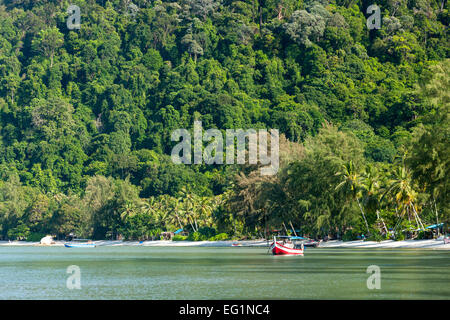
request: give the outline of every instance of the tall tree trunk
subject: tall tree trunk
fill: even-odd
[[[376,209],[377,219],[381,219],[383,226],[385,230],[386,234],[388,234],[388,230],[385,224],[384,219],[380,217],[378,209],[377,211]]]
[[[436,217],[437,231],[437,235],[439,238],[440,234],[440,229],[438,225],[439,223],[438,217],[438,213],[436,203],[436,201],[433,195],[433,200],[435,211]]]
[[[189,223],[191,226],[194,232],[196,232],[196,230],[193,224],[192,224],[190,216],[188,214],[188,219]]]
[[[368,224],[364,213],[361,205],[358,198],[356,198],[357,202],[363,217],[364,221],[365,222],[368,234],[370,233]]]
[[[417,215],[417,211],[416,211],[414,203],[411,202],[411,204],[413,211],[417,218],[423,230],[425,230],[424,226],[418,214]]]
[[[193,219],[196,227],[196,231],[198,231],[198,225],[196,220],[194,216]]]
[[[183,229],[183,226],[182,225],[179,217],[178,214],[175,214],[178,222],[181,229]]]
[[[282,223],[286,233],[286,237],[288,235],[288,231],[285,225],[284,220],[283,223]]]
[[[421,228],[420,224],[414,212],[413,211],[413,216],[417,225],[417,226],[420,231]]]

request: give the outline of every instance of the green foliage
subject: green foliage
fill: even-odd
[[[201,241],[206,240],[206,237],[200,233],[198,232],[193,232],[191,233],[190,233],[186,240],[191,241]]]
[[[397,234],[396,232],[394,239],[397,241],[401,241],[405,240],[405,236],[403,232],[398,232]]]
[[[27,236],[26,240],[32,242],[39,242],[42,238],[46,236],[46,234],[42,233],[36,233],[32,232]]]
[[[179,235],[175,235],[172,239],[172,241],[182,241],[187,240],[188,237],[186,236]]]
[[[416,240],[419,240],[426,239],[426,235],[424,231],[419,231],[417,236]]]
[[[229,236],[225,233],[221,233],[219,234],[218,234],[208,239],[208,240],[213,241],[223,241],[229,239]]]
[[[201,234],[202,236],[202,238],[204,238],[208,239],[215,236],[216,234],[216,230],[214,228],[208,227],[205,226],[198,229],[197,232]]]
[[[9,239],[18,240],[26,240],[27,238],[30,234],[30,230],[25,224],[21,223],[18,223],[20,224],[16,227],[9,229],[7,234]]]
[[[387,239],[380,233],[376,231],[374,232],[372,232],[370,236],[366,238],[366,241],[373,241],[380,242]]]
[[[350,241],[357,240],[357,233],[356,235],[352,229],[348,229],[350,230],[346,230],[346,231],[342,237],[342,240],[345,241]]]
[[[422,217],[426,223],[450,220],[448,192],[448,154],[449,54],[447,37],[448,11],[437,2],[417,1],[410,3],[382,2],[383,24],[379,31],[367,31],[364,2],[334,1],[242,1],[182,0],[176,3],[162,1],[139,1],[139,9],[134,16],[125,14],[122,1],[80,1],[82,20],[81,30],[66,30],[66,4],[47,1],[5,1],[0,11],[0,237],[26,238],[28,232],[56,234],[60,238],[72,232],[85,237],[104,238],[149,239],[167,231],[186,227],[200,238],[211,238],[216,234],[201,228],[207,226],[230,235],[262,236],[268,227],[277,229],[289,221],[312,235],[323,235],[349,229],[365,232],[366,223],[376,229],[403,228],[403,221]],[[223,167],[174,165],[170,159],[172,130],[182,128],[191,129],[194,119],[202,120],[204,128],[276,128],[290,141],[305,150],[298,153],[286,148],[278,175],[274,177],[257,177],[253,166]],[[355,182],[335,189],[343,181],[342,168],[351,164]],[[367,164],[374,164],[376,176],[366,170]],[[404,164],[396,161],[406,153]]]

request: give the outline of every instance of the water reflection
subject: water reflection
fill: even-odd
[[[204,248],[181,247],[170,248],[152,247],[122,247],[116,246],[91,249],[72,249],[56,247],[0,247],[0,299],[275,299],[450,299],[450,277],[448,271],[450,263],[450,254],[445,251],[395,249],[391,250],[343,249],[307,249],[305,256],[277,257],[266,254],[266,248]],[[81,270],[81,290],[67,290],[66,285],[68,265],[78,265]],[[378,265],[381,269],[381,290],[367,290],[366,282],[369,275],[365,271],[369,265]]]

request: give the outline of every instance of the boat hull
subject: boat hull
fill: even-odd
[[[312,247],[316,248],[319,247],[320,243],[320,242],[315,241],[313,242],[308,242],[304,243],[304,246],[307,247]]]
[[[299,249],[291,248],[284,246],[281,244],[277,242],[273,242],[275,243],[272,243],[271,247],[273,255],[302,255],[304,254],[304,250],[303,249]]]
[[[96,245],[92,243],[93,244],[69,244],[65,243],[64,246],[70,248],[89,248],[96,247]]]

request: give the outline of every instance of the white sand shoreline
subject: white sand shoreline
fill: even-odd
[[[348,242],[334,240],[326,242],[321,243],[320,247],[325,248],[384,248],[394,248],[425,249],[429,249],[450,250],[450,244],[444,244],[444,240],[429,239],[425,240],[405,240],[401,241],[387,240],[379,242],[371,241],[364,241],[360,240],[354,241],[346,241]]]
[[[342,241],[334,240],[326,242],[322,242],[319,248],[360,248],[364,249],[373,248],[380,248],[384,249],[391,248],[428,249],[450,250],[450,244],[444,244],[443,240],[430,239],[428,240],[410,240],[398,241],[388,240],[380,242],[370,241]],[[226,241],[165,241],[161,240],[157,241],[146,241],[142,242],[134,241],[121,241],[101,240],[93,242],[98,246],[141,246],[164,247],[232,247],[232,243],[236,243],[243,247],[267,247],[268,242],[266,240]],[[0,241],[0,246],[45,246],[38,243],[40,242],[12,241]],[[65,241],[56,241],[52,246],[64,246]]]

